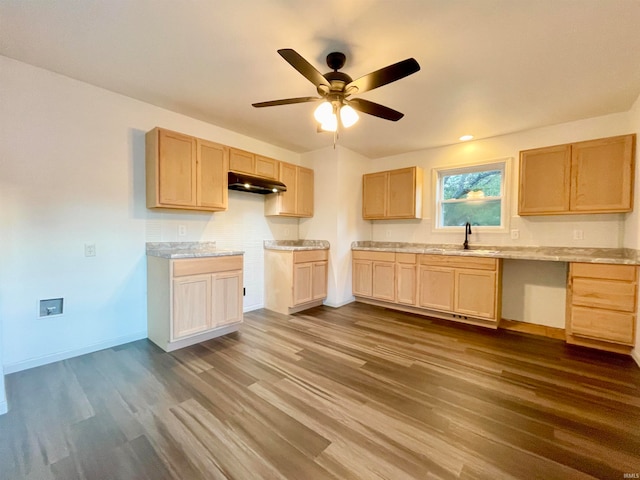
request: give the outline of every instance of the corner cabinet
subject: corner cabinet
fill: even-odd
[[[243,318],[243,258],[240,254],[231,256],[207,257],[187,259],[170,259],[152,256],[147,256],[148,306],[148,338],[165,351],[170,351],[223,335],[238,330]]]
[[[419,219],[422,215],[422,197],[423,171],[418,166],[400,169],[373,173],[363,175],[363,208],[362,213],[363,219],[373,220],[378,219]]]
[[[328,250],[324,249],[308,250],[277,250],[265,249],[265,256],[265,308],[284,314],[295,313],[322,304],[327,295],[328,267]]]
[[[228,167],[228,148],[222,145],[161,128],[155,128],[146,134],[146,202],[148,208],[162,208],[207,211],[219,211],[226,210],[228,205],[227,175]]]
[[[520,152],[519,215],[581,214],[631,212],[633,207],[635,142],[636,134],[632,134],[529,150]]]
[[[279,181],[283,182],[287,187],[287,191],[280,193],[267,195],[265,202],[265,215],[270,216],[307,217],[313,217],[314,211],[314,170],[280,161],[279,170]]]
[[[638,267],[630,265],[571,263],[569,270],[569,279],[567,292],[566,339],[569,343],[622,353],[630,353],[635,341],[638,280]]]

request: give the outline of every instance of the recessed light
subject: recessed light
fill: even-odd
[[[474,138],[473,135],[464,135],[458,138],[460,139],[458,140],[463,141],[468,141],[473,139]]]

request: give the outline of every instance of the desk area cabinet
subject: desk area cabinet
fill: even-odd
[[[638,281],[638,267],[630,265],[593,264],[583,263],[570,263],[567,293],[566,337],[568,343],[593,347],[628,354],[635,341]]]

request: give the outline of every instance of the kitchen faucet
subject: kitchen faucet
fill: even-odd
[[[471,225],[468,221],[465,225],[465,239],[463,245],[463,247],[465,250],[469,248],[468,241],[468,234],[469,236],[472,232],[471,229]]]

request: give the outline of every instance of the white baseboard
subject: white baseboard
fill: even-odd
[[[636,349],[632,350],[631,355],[632,357],[638,365],[640,368],[640,348],[634,348]]]
[[[78,349],[70,350],[42,356],[15,363],[5,364],[3,367],[5,375],[63,360],[119,345],[146,338],[148,333],[145,331],[129,335],[86,346]]]
[[[342,302],[335,303],[333,302],[325,302],[324,305],[327,306],[334,308],[338,308],[343,306],[354,302],[355,301],[355,297],[351,297],[351,298]]]

